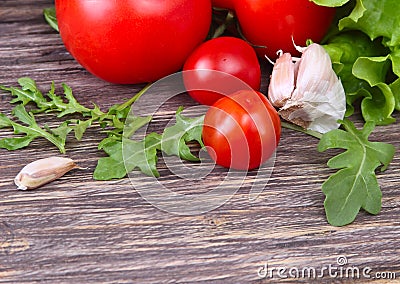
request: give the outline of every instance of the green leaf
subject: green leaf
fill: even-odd
[[[59,142],[63,145],[65,145],[67,136],[72,130],[72,128],[68,126],[69,122],[67,121],[66,121],[62,123],[57,127],[52,129],[48,128],[48,132],[52,134],[56,137],[58,138]]]
[[[23,148],[29,145],[29,143],[37,137],[40,136],[33,133],[28,134],[22,137],[8,137],[0,139],[0,148],[6,149],[9,150],[15,150]],[[14,127],[14,131],[17,132],[18,130],[17,124],[15,123],[9,118],[5,115],[1,113],[0,114],[0,128],[13,127]]]
[[[391,88],[393,95],[394,93],[395,103],[395,109],[398,111],[400,111],[400,78],[398,78],[398,79],[389,85],[389,87]]]
[[[384,84],[390,65],[388,60],[388,56],[384,57],[359,57],[353,65],[353,72],[354,76],[367,82],[370,87],[366,96],[362,101],[361,106],[363,116],[366,121],[373,121],[378,125],[386,125],[395,122],[395,119],[391,116],[395,108],[395,98],[389,86],[385,82]]]
[[[373,40],[382,36],[386,46],[396,46],[400,45],[400,29],[397,28],[400,26],[400,2],[397,0],[357,0],[355,8],[349,16],[340,20],[339,25],[339,29],[354,29],[362,31],[366,34]]]
[[[201,138],[202,127],[204,116],[192,118],[181,115],[183,108],[178,108],[176,115],[176,120],[175,124],[164,129],[163,134],[151,133],[139,141],[129,139],[135,131],[149,122],[152,117],[139,117],[131,115],[126,118],[127,125],[125,127],[123,135],[120,140],[115,136],[110,136],[102,141],[99,145],[99,149],[102,149],[110,156],[100,159],[94,173],[94,178],[100,180],[108,180],[123,177],[134,169],[138,169],[146,175],[158,177],[159,173],[157,170],[157,152],[162,151],[169,155],[175,155],[187,160],[194,161],[198,161],[198,158],[191,153],[189,148],[186,143],[192,141],[197,141],[202,147],[203,145]]]
[[[28,113],[25,108],[21,105],[18,105],[13,109],[12,114],[16,117],[22,122],[26,124],[35,128],[37,125],[36,121],[33,115]]]
[[[1,89],[7,91],[11,92],[12,96],[16,97],[9,102],[11,103],[16,103],[20,102],[24,105],[28,104],[30,102],[38,102],[39,104],[46,100],[43,96],[39,89],[37,87],[35,81],[31,79],[26,77],[21,77],[23,78],[18,79],[18,84],[19,82],[21,88],[17,88],[13,87],[8,88],[4,86],[0,86]]]
[[[150,116],[145,117],[133,116],[128,116],[126,120],[124,125],[123,132],[124,137],[129,138],[139,129],[144,126],[148,124],[152,119],[152,117]]]
[[[90,127],[92,123],[92,119],[87,119],[89,120],[81,121],[82,120],[77,120],[75,125],[70,126],[70,128],[74,131],[75,137],[79,142],[82,139],[83,135],[86,131],[88,127]]]
[[[106,138],[102,140],[98,146],[99,149],[102,149],[110,156],[102,158],[99,160],[93,175],[94,179],[99,180],[104,180],[119,179],[125,177],[130,172],[136,168],[138,168],[145,173],[152,176],[159,176],[156,166],[157,160],[157,151],[160,146],[160,135],[155,133],[147,135],[142,141],[135,141],[123,138],[122,133],[120,136],[110,135]],[[134,132],[148,123],[151,119],[151,117],[140,117],[131,115],[127,118],[124,133],[128,138],[135,133]],[[124,145],[124,154],[122,151]]]
[[[104,180],[119,179],[125,177],[127,173],[124,163],[123,159],[122,150],[122,142],[118,141],[112,141],[114,142],[107,143],[102,146],[103,150],[110,156],[108,157],[104,157],[99,159],[93,175],[94,179],[99,180]]]
[[[383,125],[395,122],[392,114],[396,106],[396,99],[391,87],[386,82],[391,66],[391,60],[396,62],[397,57],[394,51],[393,55],[387,55],[388,49],[382,46],[380,42],[376,41],[372,42],[365,34],[357,31],[352,31],[339,34],[329,39],[327,45],[324,46],[332,60],[334,69],[340,78],[344,87],[346,93],[347,107],[347,116],[351,115],[354,109],[353,105],[358,99],[362,98],[361,110],[365,121],[373,120],[377,125]],[[399,64],[392,64],[392,70],[397,70]]]
[[[20,88],[0,86],[2,90],[10,92],[15,98],[11,100],[11,103],[19,103],[26,105],[31,102],[36,104],[37,109],[32,109],[32,113],[55,112],[59,112],[58,118],[66,115],[78,113],[86,116],[91,114],[91,110],[80,104],[73,95],[71,88],[67,84],[62,84],[64,92],[64,97],[60,96],[55,93],[55,86],[53,81],[46,98],[37,87],[36,82],[30,78],[26,77],[21,77],[18,81]],[[63,102],[65,98],[67,102]]]
[[[73,95],[72,90],[68,85],[64,84],[62,84],[64,91],[65,98],[67,99],[68,103],[64,103],[63,101],[55,100],[53,101],[56,103],[56,107],[60,110],[62,110],[58,117],[62,117],[69,114],[79,113],[83,114],[84,113],[90,112],[90,109],[87,108],[78,103],[74,96]]]
[[[149,176],[159,177],[159,174],[157,170],[157,150],[161,150],[160,149],[161,136],[156,133],[150,133],[141,141],[135,141],[128,139],[124,139],[123,147],[123,151],[125,160],[124,160],[127,172],[128,173],[137,168],[143,173]]]
[[[31,135],[25,135],[27,136],[20,137],[16,137],[8,138],[10,137],[0,139],[0,148],[6,149],[9,150],[17,150],[28,146],[37,136]]]
[[[39,137],[43,137],[53,144],[59,149],[61,153],[66,153],[65,144],[66,136],[70,130],[66,122],[62,123],[58,128],[53,129],[49,132],[39,126],[36,121],[32,113],[28,113],[22,104],[15,107],[12,112],[15,117],[19,119],[23,123],[27,126],[17,123],[11,120],[7,120],[9,124],[10,122],[15,134],[25,134],[29,137],[24,140],[19,137],[13,138],[3,138],[7,140],[2,144],[5,148],[9,147],[6,145],[23,145],[27,146],[29,140],[31,141],[35,138]],[[4,120],[4,117],[1,119]]]
[[[331,7],[338,7],[343,5],[350,1],[351,0],[310,0],[313,2],[317,4],[317,5]]]
[[[166,128],[163,133],[161,142],[161,149],[168,155],[175,155],[180,157],[183,159],[191,161],[199,161],[198,157],[194,156],[191,152],[189,147],[187,146],[186,142],[192,141],[196,141],[203,146],[203,143],[201,138],[204,115],[196,118],[187,118],[181,115],[183,109],[182,107],[177,110],[176,116],[176,124],[172,126]]]
[[[5,114],[1,113],[0,114],[0,130],[1,128],[12,127],[12,122]]]
[[[119,141],[113,141],[102,146],[104,151],[110,156],[108,157],[104,157],[99,160],[93,175],[94,179],[99,180],[104,180],[119,179],[125,177],[130,172],[136,168],[140,169],[144,173],[150,176],[158,177],[159,175],[156,167],[157,159],[157,150],[159,150],[161,136],[155,133],[151,133],[145,137],[142,141],[136,141],[125,139],[123,142]]]
[[[56,16],[56,12],[54,7],[50,7],[52,8],[46,8],[43,10],[43,14],[45,19],[50,26],[55,30],[58,32],[59,32],[58,24]]]
[[[357,130],[351,121],[346,119],[342,122],[346,131],[338,129],[329,132],[323,135],[318,145],[318,151],[322,152],[328,149],[337,148],[347,149],[346,151],[332,158],[328,162],[328,166],[333,169],[340,169],[336,173],[329,177],[322,185],[322,189],[326,197],[324,204],[327,218],[330,224],[336,226],[342,226],[353,222],[356,216],[361,208],[372,214],[378,214],[381,207],[381,192],[376,178],[375,171],[379,166],[382,166],[381,170],[384,171],[392,160],[396,149],[392,145],[380,142],[371,142],[367,140],[375,125],[373,122],[367,121],[362,130]]]

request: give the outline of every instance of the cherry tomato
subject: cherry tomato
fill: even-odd
[[[192,98],[202,104],[211,105],[224,96],[244,88],[244,83],[253,89],[257,90],[260,88],[261,72],[259,62],[256,54],[254,50],[248,43],[241,39],[232,37],[219,37],[206,42],[197,47],[191,55],[187,58],[182,71],[194,70],[196,72],[184,72],[183,75],[185,85]],[[211,71],[219,71],[227,74],[225,79],[223,74]],[[244,82],[239,82],[239,79]]]
[[[219,165],[240,170],[245,170],[257,168],[271,156],[275,150],[279,142],[281,129],[279,115],[263,94],[252,90],[243,90],[222,98],[215,103],[206,113],[204,123],[202,134],[203,140],[207,150],[212,159]]]
[[[297,53],[292,42],[292,38],[297,45],[304,46],[307,39],[311,39],[315,42],[320,41],[327,31],[333,19],[336,10],[335,8],[319,6],[309,0],[213,0],[213,4],[217,6],[234,10],[238,19],[241,31],[246,39],[253,45],[267,47],[265,48],[257,48],[257,53],[261,56],[267,55],[269,58],[273,59],[277,57],[276,53],[279,49],[293,54]]]
[[[121,0],[115,1],[105,0],[101,1],[85,0],[56,0],[55,4],[60,34],[67,49],[80,64],[93,74],[107,81],[114,83],[140,83],[154,81],[181,69],[188,55],[206,38],[211,22],[211,0]]]

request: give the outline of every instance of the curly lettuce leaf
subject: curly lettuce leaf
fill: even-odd
[[[354,104],[362,97],[361,107],[363,118],[367,121],[373,121],[376,125],[383,125],[392,123],[396,120],[391,116],[396,106],[396,96],[393,92],[394,88],[390,87],[386,82],[389,72],[393,72],[397,76],[400,66],[398,54],[390,55],[386,55],[389,49],[385,47],[378,41],[372,41],[363,33],[359,31],[350,31],[337,34],[328,39],[327,43],[324,47],[330,56],[332,61],[334,70],[340,78],[346,92],[347,108],[346,116],[350,116],[354,111]]]
[[[357,78],[367,81],[370,87],[361,103],[361,109],[365,121],[373,121],[378,125],[386,125],[395,122],[395,119],[391,116],[395,109],[395,97],[390,87],[385,82],[386,77],[390,65],[388,61],[388,57],[359,57],[353,65],[353,73]]]
[[[331,7],[338,7],[343,5],[350,1],[351,0],[310,0],[313,2],[317,4],[317,5]]]
[[[400,25],[400,1],[396,0],[356,0],[356,4],[353,10],[350,14],[339,21],[339,29],[341,30],[345,29],[360,30],[370,37],[371,41],[383,36],[383,43],[387,46],[400,46],[400,29],[398,28]]]

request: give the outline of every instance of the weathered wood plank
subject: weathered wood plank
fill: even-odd
[[[272,268],[285,267],[314,267],[319,270],[329,265],[337,266],[337,256],[347,256],[349,267],[371,267],[373,273],[381,271],[393,271],[400,278],[399,204],[400,168],[398,151],[389,169],[378,176],[383,193],[383,209],[377,217],[361,213],[354,224],[340,228],[329,226],[325,220],[321,184],[332,172],[325,165],[332,152],[317,153],[315,139],[284,129],[273,173],[266,188],[255,202],[249,202],[250,178],[228,202],[213,211],[192,216],[180,216],[159,210],[147,201],[132,187],[128,178],[109,182],[93,181],[92,173],[97,161],[103,154],[97,150],[97,144],[104,136],[95,128],[91,128],[80,143],[71,138],[67,145],[68,155],[88,170],[75,170],[56,181],[36,191],[20,192],[15,190],[12,179],[24,164],[36,159],[58,154],[57,150],[44,140],[38,140],[26,149],[14,152],[0,151],[0,282],[15,283],[186,283],[190,282],[241,283],[260,280],[256,272],[266,263]],[[15,85],[18,77],[29,76],[36,80],[42,90],[48,90],[51,81],[55,81],[60,91],[60,82],[68,83],[73,89],[78,100],[89,106],[94,101],[104,109],[131,96],[144,86],[123,86],[106,83],[92,76],[76,63],[65,50],[59,36],[44,23],[41,10],[53,4],[51,0],[1,0],[0,5],[0,84]],[[226,174],[226,170],[218,168],[204,181],[181,181],[164,166],[160,160],[160,184],[148,184],[149,188],[162,190],[161,185],[194,197],[216,186]],[[377,140],[392,143],[398,149],[400,145],[399,124],[378,128],[374,135]],[[188,97],[182,96],[165,104],[165,112],[154,125],[155,130],[160,130],[179,105],[194,105]],[[9,113],[11,108],[8,95],[0,93],[0,112]],[[326,282],[340,282],[350,279],[325,277]],[[41,115],[39,123],[56,123]],[[9,135],[9,130],[0,130],[0,138]],[[145,182],[145,177],[138,176],[139,181]],[[262,89],[267,89],[265,80]],[[302,279],[306,284],[311,279]]]

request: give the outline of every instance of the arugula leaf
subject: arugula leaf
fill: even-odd
[[[159,173],[157,170],[157,152],[162,151],[169,155],[175,155],[187,160],[194,161],[198,161],[198,158],[193,155],[186,143],[192,141],[197,141],[202,147],[203,145],[201,138],[202,127],[204,116],[193,118],[186,117],[181,114],[183,108],[179,107],[176,113],[176,123],[164,129],[163,134],[151,133],[139,141],[128,139],[135,131],[149,122],[151,117],[146,118],[133,116],[127,119],[129,128],[124,130],[124,135],[120,140],[114,136],[106,138],[99,145],[109,156],[100,159],[94,172],[94,179],[99,180],[108,180],[122,178],[134,169],[138,169],[145,174],[151,176],[159,177]]]
[[[74,131],[75,137],[79,142],[82,138],[87,128],[91,126],[93,120],[91,119],[89,119],[84,121],[78,120],[77,119],[74,125],[70,125],[70,128]]]
[[[337,148],[347,149],[346,151],[332,158],[328,162],[328,166],[333,169],[340,169],[336,173],[329,177],[322,185],[322,189],[326,197],[324,204],[327,218],[330,224],[336,226],[342,226],[353,222],[356,216],[361,208],[372,214],[378,214],[381,208],[381,193],[377,179],[374,171],[381,165],[381,171],[386,170],[394,155],[395,149],[392,145],[380,142],[371,142],[367,140],[376,125],[370,121],[366,122],[362,130],[357,130],[351,120],[345,119],[342,123],[346,131],[339,129],[333,130],[323,135],[318,145],[318,151],[322,152],[328,149]]]
[[[151,133],[145,137],[142,141],[135,141],[124,138],[123,142],[121,141],[113,141],[102,146],[104,151],[110,156],[99,159],[97,166],[95,169],[93,177],[97,180],[104,180],[119,179],[125,177],[130,172],[136,168],[138,168],[144,173],[150,176],[160,177],[156,167],[157,159],[157,152],[160,148],[161,135],[155,133]],[[124,146],[124,150],[127,155],[123,155],[123,144]]]
[[[124,164],[122,152],[122,141],[113,141],[102,145],[102,149],[110,156],[108,157],[104,157],[99,159],[93,175],[94,179],[99,180],[109,180],[113,178],[118,179],[125,177],[127,172],[126,171]]]
[[[56,12],[54,7],[50,7],[52,8],[46,8],[43,10],[43,14],[45,19],[50,26],[55,30],[58,32],[59,32],[58,24],[56,16]]]
[[[41,104],[45,101],[46,101],[42,94],[38,89],[35,81],[31,79],[26,77],[21,77],[23,78],[18,79],[18,82],[21,87],[20,89],[18,88],[12,87],[8,88],[4,86],[0,85],[0,89],[6,91],[10,92],[15,98],[10,101],[10,103],[17,103],[19,102],[26,106],[29,102],[36,102],[37,104]]]
[[[13,109],[12,114],[21,121],[24,125],[13,121],[2,114],[0,117],[0,125],[3,126],[13,127],[15,134],[26,134],[22,137],[4,138],[0,139],[0,148],[4,148],[10,150],[14,150],[22,148],[28,146],[31,141],[38,137],[42,137],[46,139],[56,146],[60,150],[61,154],[66,152],[65,148],[66,136],[72,130],[68,127],[67,122],[62,123],[59,127],[52,129],[46,127],[46,129],[40,127],[37,123],[32,113],[28,113],[25,108],[21,103]]]
[[[19,103],[15,113],[20,115],[19,119],[26,124],[35,124],[33,114],[44,113],[58,113],[57,117],[59,118],[73,114],[78,114],[84,117],[89,117],[85,120],[81,119],[67,120],[62,123],[58,128],[52,130],[48,128],[42,129],[40,134],[30,132],[21,125],[15,123],[4,115],[0,114],[0,128],[7,127],[13,127],[19,129],[24,133],[26,133],[26,137],[21,137],[7,138],[3,139],[0,146],[10,150],[14,150],[28,146],[31,141],[38,137],[43,137],[55,144],[63,153],[66,137],[69,132],[73,131],[77,140],[81,140],[88,127],[92,126],[93,122],[99,122],[102,128],[108,127],[106,134],[114,140],[121,140],[122,135],[124,128],[129,129],[125,121],[128,115],[131,105],[150,87],[150,83],[129,100],[122,104],[113,105],[107,112],[102,112],[96,104],[92,110],[79,103],[74,96],[71,88],[67,84],[62,84],[64,92],[63,96],[56,94],[54,81],[45,97],[39,89],[36,83],[33,79],[27,77],[23,77],[17,80],[21,88],[13,87],[8,87],[0,85],[0,90],[8,92],[14,97],[9,103]],[[23,115],[21,107],[29,104],[36,106],[30,109],[30,114]],[[148,122],[149,118],[143,118],[141,125]],[[36,130],[40,129],[39,125]]]
[[[15,150],[23,148],[28,146],[34,139],[38,137],[39,136],[29,135],[25,135],[27,136],[20,137],[16,137],[8,138],[10,137],[0,139],[0,148],[6,149],[9,150]]]
[[[3,128],[12,127],[12,120],[8,118],[5,114],[1,113],[0,114],[0,129]]]
[[[165,129],[162,135],[161,144],[161,149],[168,155],[174,155],[178,156],[183,159],[191,161],[199,161],[199,158],[193,155],[190,150],[186,143],[190,141],[196,141],[203,147],[202,137],[201,139],[204,116],[202,116],[195,118],[187,118],[182,115],[183,107],[179,107],[176,113],[176,124],[172,126]]]
[[[65,98],[66,98],[68,102],[64,104],[63,100],[56,95],[54,93],[54,89],[52,88],[49,93],[49,97],[51,97],[54,103],[54,107],[59,111],[61,111],[58,117],[62,117],[69,114],[79,113],[82,114],[89,113],[90,109],[87,108],[78,103],[72,93],[72,89],[67,85],[63,83],[62,85],[64,92]],[[54,86],[54,84],[51,85]]]
[[[65,84],[61,84],[64,90],[64,98],[60,96],[55,93],[55,86],[53,81],[46,98],[38,88],[36,83],[33,79],[26,77],[18,78],[18,82],[21,88],[11,87],[7,87],[0,85],[0,89],[10,92],[15,98],[10,101],[11,104],[20,103],[26,105],[31,102],[35,104],[37,108],[33,109],[32,113],[56,112],[60,112],[59,117],[76,113],[88,115],[91,111],[91,110],[78,103],[75,97],[73,96],[71,88]],[[67,103],[63,102],[65,97]]]
[[[135,141],[124,138],[123,145],[123,150],[125,161],[126,172],[128,173],[137,168],[146,175],[151,176],[159,177],[160,176],[157,170],[156,164],[158,159],[157,154],[157,150],[160,150],[161,138],[159,134],[153,132],[148,135],[141,141]]]

